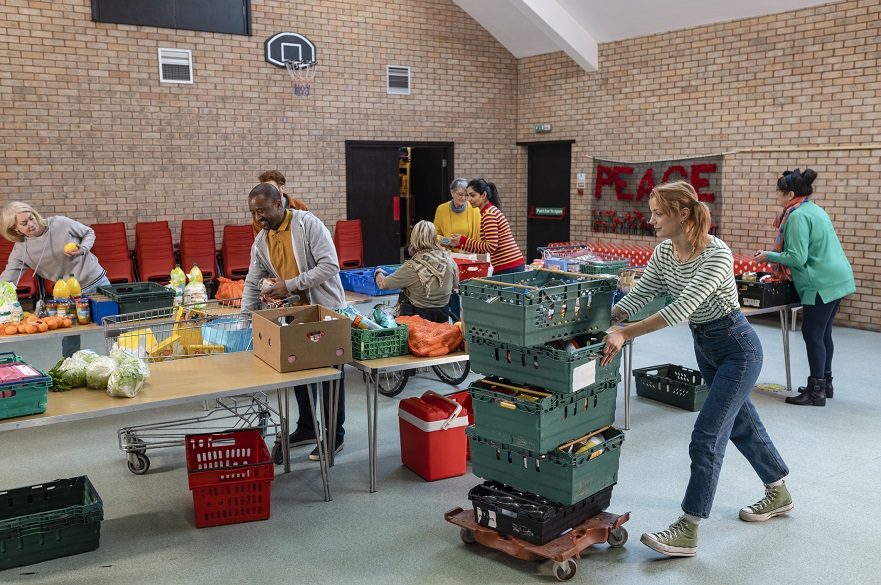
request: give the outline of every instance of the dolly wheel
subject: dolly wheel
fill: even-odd
[[[131,453],[127,462],[127,464],[129,469],[133,474],[142,475],[146,473],[150,466],[150,461],[147,455],[141,452]],[[133,457],[136,461],[131,461]]]
[[[612,547],[621,547],[627,542],[628,536],[627,530],[623,527],[618,527],[610,531],[607,540],[608,544]]]
[[[577,563],[572,559],[568,559],[562,563],[558,562],[554,562],[554,576],[560,581],[567,581],[573,578],[577,571]]]
[[[460,537],[463,542],[470,545],[476,543],[476,539],[473,532],[466,528],[460,528]]]

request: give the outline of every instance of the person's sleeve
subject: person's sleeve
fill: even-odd
[[[473,215],[472,216],[473,220],[472,223],[472,233],[468,236],[476,241],[480,241],[480,236],[481,216],[480,211],[476,208],[471,207],[470,209]]]
[[[805,219],[800,214],[792,213],[784,226],[784,248],[782,252],[768,252],[768,261],[791,267],[803,266],[807,263],[810,238],[810,227]]]
[[[693,312],[719,287],[729,274],[733,274],[733,257],[728,250],[718,250],[704,261],[694,276],[674,302],[658,312],[670,327],[688,319]]]
[[[301,272],[296,278],[286,280],[287,290],[308,290],[332,278],[340,272],[339,262],[330,232],[321,220],[309,212],[302,217],[304,223],[307,246],[307,251],[311,251],[312,256],[316,263],[313,268],[302,271],[304,267],[300,266]],[[292,225],[292,229],[298,229],[297,225]]]
[[[261,308],[260,294],[258,284],[261,279],[272,274],[261,261],[257,252],[257,241],[255,241],[251,248],[251,259],[243,290],[241,305],[242,312],[246,313]]]
[[[453,272],[453,290],[457,290],[459,283],[459,271],[458,266],[452,258],[447,258]]]
[[[615,306],[626,312],[628,316],[634,315],[663,290],[664,284],[658,259],[659,249],[659,245],[653,252],[641,277],[637,280],[635,285],[628,294],[623,297]]]
[[[385,277],[386,287],[390,290],[404,288],[408,288],[414,286],[418,283],[418,277],[410,262],[411,261],[407,261],[393,273]]]
[[[18,252],[19,246],[14,246],[8,258],[6,267],[0,276],[0,280],[11,283],[16,286],[23,274],[28,268],[23,259]]]
[[[434,218],[433,223],[439,235],[443,237],[448,237],[451,235],[445,232],[445,228],[443,222],[441,211],[443,204],[436,209]]]
[[[88,254],[93,246],[96,238],[95,232],[90,227],[70,218],[65,218],[65,226],[72,238],[80,247],[85,249],[85,253]]]
[[[489,254],[495,254],[499,247],[499,233],[500,219],[494,214],[486,213],[481,216],[482,230],[481,239],[477,240],[467,239],[461,247],[468,252],[472,253]]]

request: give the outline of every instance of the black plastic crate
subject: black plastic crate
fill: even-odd
[[[153,282],[139,282],[137,283],[125,283],[106,286],[99,286],[97,290],[117,303],[120,315],[157,309],[170,308],[174,305],[174,291]]]
[[[489,481],[471,488],[468,495],[473,504],[476,522],[480,525],[492,528],[501,533],[508,534],[534,544],[543,545],[583,522],[607,509],[611,502],[612,486],[607,487],[592,495],[570,506],[553,502],[537,494],[521,492],[501,482]]]
[[[99,546],[101,522],[103,518],[103,502],[86,475],[25,487],[0,491],[0,570],[37,563],[47,560],[96,550]]]
[[[800,298],[792,282],[787,280],[776,282],[759,282],[758,279],[770,273],[758,272],[755,281],[736,279],[739,300],[739,304],[744,307],[761,308],[784,305],[794,303],[800,303]]]
[[[708,387],[702,383],[702,376],[699,371],[672,364],[665,364],[646,368],[634,369],[633,374],[636,380],[636,387],[637,395],[673,405],[694,412],[699,411],[707,396],[709,391]]]

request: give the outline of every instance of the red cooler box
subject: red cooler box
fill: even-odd
[[[409,398],[401,401],[399,407],[399,420],[402,463],[427,481],[432,481],[462,475],[466,472],[466,456],[467,440],[464,431],[468,423],[468,414],[458,402],[430,390],[420,398]]]

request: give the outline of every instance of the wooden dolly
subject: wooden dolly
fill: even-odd
[[[606,542],[612,547],[621,547],[627,542],[628,534],[622,524],[629,519],[629,512],[619,516],[604,511],[586,520],[569,531],[543,545],[533,544],[510,535],[501,533],[494,529],[480,525],[475,521],[473,510],[466,510],[458,507],[445,513],[445,520],[460,527],[460,538],[467,544],[479,543],[489,548],[501,551],[518,559],[532,561],[547,559],[554,561],[553,572],[556,578],[561,581],[568,581],[576,575],[577,565],[574,559],[580,559],[580,552],[591,545]]]

